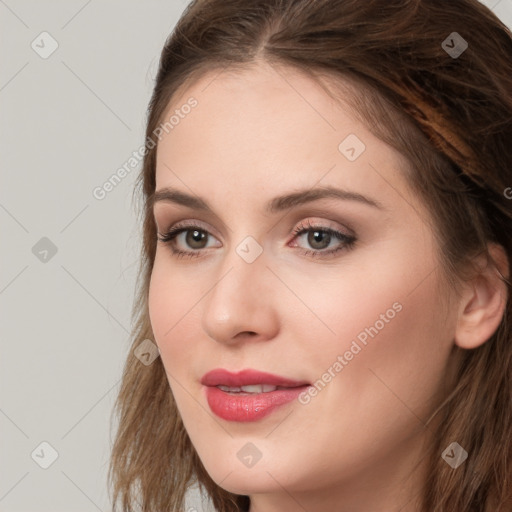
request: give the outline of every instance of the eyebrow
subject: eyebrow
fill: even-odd
[[[266,211],[270,213],[275,213],[290,209],[290,208],[325,198],[338,198],[336,199],[355,201],[382,210],[386,210],[382,203],[376,200],[365,196],[359,193],[341,189],[330,186],[319,188],[307,189],[276,197],[270,200],[266,206]],[[170,187],[166,187],[156,191],[150,196],[149,201],[151,209],[158,201],[171,202],[199,210],[213,213],[213,210],[207,201],[199,197],[191,195]]]

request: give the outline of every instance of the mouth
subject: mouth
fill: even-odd
[[[223,369],[215,369],[205,374],[201,380],[201,384],[208,386],[222,386],[231,388],[235,391],[242,391],[242,388],[247,388],[243,391],[250,392],[265,392],[265,390],[251,387],[255,386],[266,386],[266,391],[273,391],[270,386],[278,388],[291,388],[305,385],[309,385],[309,382],[296,380],[266,372],[252,369],[247,369],[237,372],[233,372]]]
[[[204,375],[201,380],[208,405],[215,415],[227,421],[248,422],[260,420],[282,406],[290,403],[311,385],[304,381],[299,381],[264,372],[253,370],[245,370],[235,373],[222,369],[216,369]]]
[[[283,386],[277,386],[269,384],[256,384],[252,385],[247,385],[239,387],[233,387],[222,385],[214,386],[225,392],[232,394],[240,394],[244,395],[251,394],[267,393],[272,392],[277,390],[292,389],[294,388]]]

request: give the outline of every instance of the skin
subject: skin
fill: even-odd
[[[400,154],[380,140],[312,80],[294,70],[258,62],[249,71],[209,73],[174,96],[168,110],[169,114],[194,95],[199,105],[158,142],[156,188],[172,187],[208,200],[214,214],[161,200],[153,207],[159,234],[181,221],[193,221],[209,234],[207,242],[186,245],[186,232],[175,238],[175,248],[201,253],[199,257],[179,258],[172,254],[170,245],[159,241],[149,291],[150,320],[171,389],[191,441],[210,476],[222,489],[251,496],[251,512],[304,511],[370,512],[420,511],[417,497],[425,475],[425,446],[431,439],[434,426],[424,422],[435,409],[451,368],[451,351],[455,343],[470,349],[484,342],[498,326],[507,296],[493,273],[467,285],[459,298],[444,287],[429,214],[419,197],[409,189],[401,169],[406,163]],[[232,423],[216,417],[210,410],[199,379],[215,367],[234,371],[251,368],[313,383],[327,372],[363,330],[375,324],[397,302],[403,307],[383,327],[324,388],[305,405],[294,401],[255,423]],[[382,203],[383,210],[350,200],[326,198],[273,214],[264,211],[265,202],[279,195],[320,186],[333,186],[357,192]],[[353,247],[322,258],[303,253],[307,250],[327,251],[344,244],[333,237],[322,246],[306,234],[293,236],[293,229],[308,219],[315,227],[332,228],[358,237]],[[356,134],[367,148],[353,163],[337,149],[348,134]],[[245,262],[235,249],[248,236],[254,237],[263,251],[252,264]],[[249,441],[263,454],[260,460],[249,469],[237,457],[237,452]]]

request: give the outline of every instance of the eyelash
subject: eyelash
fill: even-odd
[[[351,235],[347,235],[339,231],[326,227],[312,225],[309,220],[293,229],[294,238],[311,231],[319,231],[332,236],[343,243],[334,249],[328,250],[306,250],[302,249],[302,253],[307,256],[318,257],[326,257],[331,256],[340,251],[353,249],[355,243],[357,239]],[[209,233],[198,225],[189,225],[177,224],[166,233],[158,236],[158,240],[165,244],[169,245],[172,252],[177,258],[186,257],[190,258],[199,257],[202,250],[185,251],[175,248],[173,243],[175,238],[182,232],[196,230],[205,233]]]

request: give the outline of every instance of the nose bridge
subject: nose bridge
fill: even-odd
[[[215,294],[233,293],[238,295],[239,298],[250,295],[251,291],[257,287],[262,288],[267,277],[268,270],[266,267],[266,255],[264,254],[263,247],[256,238],[250,235],[240,237],[240,236],[233,235],[233,240],[223,258],[218,275],[219,279],[218,283],[212,291]]]
[[[203,304],[202,318],[203,328],[210,337],[220,342],[229,342],[240,332],[250,332],[266,336],[274,328],[275,320],[272,303],[270,296],[269,281],[271,274],[266,266],[266,260],[262,245],[253,236],[246,236],[237,244],[233,244],[225,254],[222,263],[219,263],[217,276]]]

